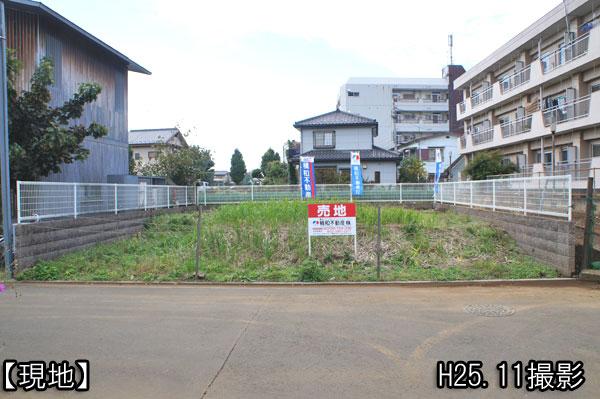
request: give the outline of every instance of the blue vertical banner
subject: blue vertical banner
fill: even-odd
[[[352,195],[355,196],[359,196],[363,195],[363,181],[361,164],[360,159],[360,152],[351,152],[351,173]]]
[[[435,164],[436,166],[434,183],[434,192],[436,195],[439,191],[439,181],[441,176],[442,166],[442,159],[441,150],[436,148],[435,153]]]
[[[301,186],[301,190],[302,198],[316,198],[316,188],[314,168],[314,157],[300,157],[300,166]]]

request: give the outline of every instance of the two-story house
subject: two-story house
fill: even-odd
[[[44,180],[64,182],[107,182],[109,175],[128,175],[128,71],[150,75],[150,72],[124,55],[41,3],[28,0],[5,1],[7,34],[6,41],[8,49],[13,49],[22,66],[16,82],[16,90],[28,90],[33,73],[42,58],[49,57],[54,61],[54,83],[51,89],[51,106],[61,105],[72,97],[81,83],[94,82],[101,84],[102,91],[97,100],[86,106],[83,114],[77,123],[85,125],[95,122],[108,127],[108,135],[99,139],[85,138],[83,146],[91,151],[87,160],[61,166],[61,173],[52,174]]]
[[[134,159],[137,166],[154,162],[157,160],[160,153],[166,151],[173,151],[182,148],[189,147],[184,136],[177,127],[173,128],[131,130],[129,133],[129,144],[132,150]]]
[[[363,171],[363,178],[366,182],[379,183],[396,183],[397,177],[397,166],[400,160],[400,154],[375,146],[374,141],[378,134],[378,124],[376,120],[353,114],[336,109],[335,111],[296,122],[293,126],[301,132],[301,143],[300,156],[307,156],[314,157],[316,178],[317,183],[321,183],[321,176],[325,176],[325,171],[332,171],[349,177],[350,171],[350,152],[359,150]]]

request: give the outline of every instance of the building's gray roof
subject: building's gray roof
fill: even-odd
[[[315,163],[322,162],[337,161],[345,161],[350,162],[350,150],[342,150],[326,149],[324,150],[312,150],[304,153],[300,156],[307,156],[315,158]],[[369,150],[359,150],[360,154],[361,160],[366,161],[393,161],[398,162],[400,159],[400,154],[396,152],[387,150],[375,146]]]
[[[231,172],[227,171],[224,171],[220,170],[222,171],[216,170],[218,171],[214,171],[214,176],[225,176],[229,174]]]
[[[373,119],[368,118],[336,109],[335,111],[313,117],[299,121],[294,124],[294,128],[327,127],[358,126],[377,126],[377,121]]]
[[[395,88],[418,89],[439,89],[443,90],[448,88],[448,81],[443,78],[410,78],[388,77],[350,77],[345,85],[375,85],[390,86]]]
[[[176,135],[180,133],[179,129],[175,128],[167,128],[165,129],[154,129],[132,130],[129,133],[129,144],[134,145],[157,144],[165,143],[167,142]]]
[[[28,0],[11,0],[6,2],[9,5],[14,7],[21,8],[44,15],[74,31],[97,46],[117,57],[120,60],[125,63],[129,71],[137,72],[150,75],[152,73],[130,59],[126,56],[105,43],[96,37],[81,28],[69,20],[40,2]]]

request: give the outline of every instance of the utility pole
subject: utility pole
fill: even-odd
[[[0,0],[0,62],[1,66],[0,77],[0,113],[1,117],[0,124],[0,173],[2,197],[3,234],[4,240],[4,257],[7,274],[12,278],[13,274],[12,264],[13,260],[12,245],[13,240],[12,229],[12,215],[10,185],[9,154],[8,120],[7,101],[7,75],[6,52],[6,36],[5,15],[4,2]]]

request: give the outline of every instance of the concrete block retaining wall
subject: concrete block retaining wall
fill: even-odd
[[[575,248],[576,240],[574,223],[564,220],[512,213],[486,210],[457,206],[444,205],[438,205],[438,209],[451,209],[456,212],[476,217],[486,221],[508,233],[516,242],[519,247],[527,254],[546,264],[553,266],[564,276],[570,277],[576,272],[575,263]]]
[[[99,243],[105,243],[129,237],[143,230],[145,222],[151,217],[164,213],[194,211],[193,207],[182,207],[176,208],[125,212],[117,214],[101,214],[83,215],[76,219],[62,219],[36,223],[15,225],[15,255],[18,270],[22,270],[33,265],[36,261],[53,259],[74,251],[90,247]]]

